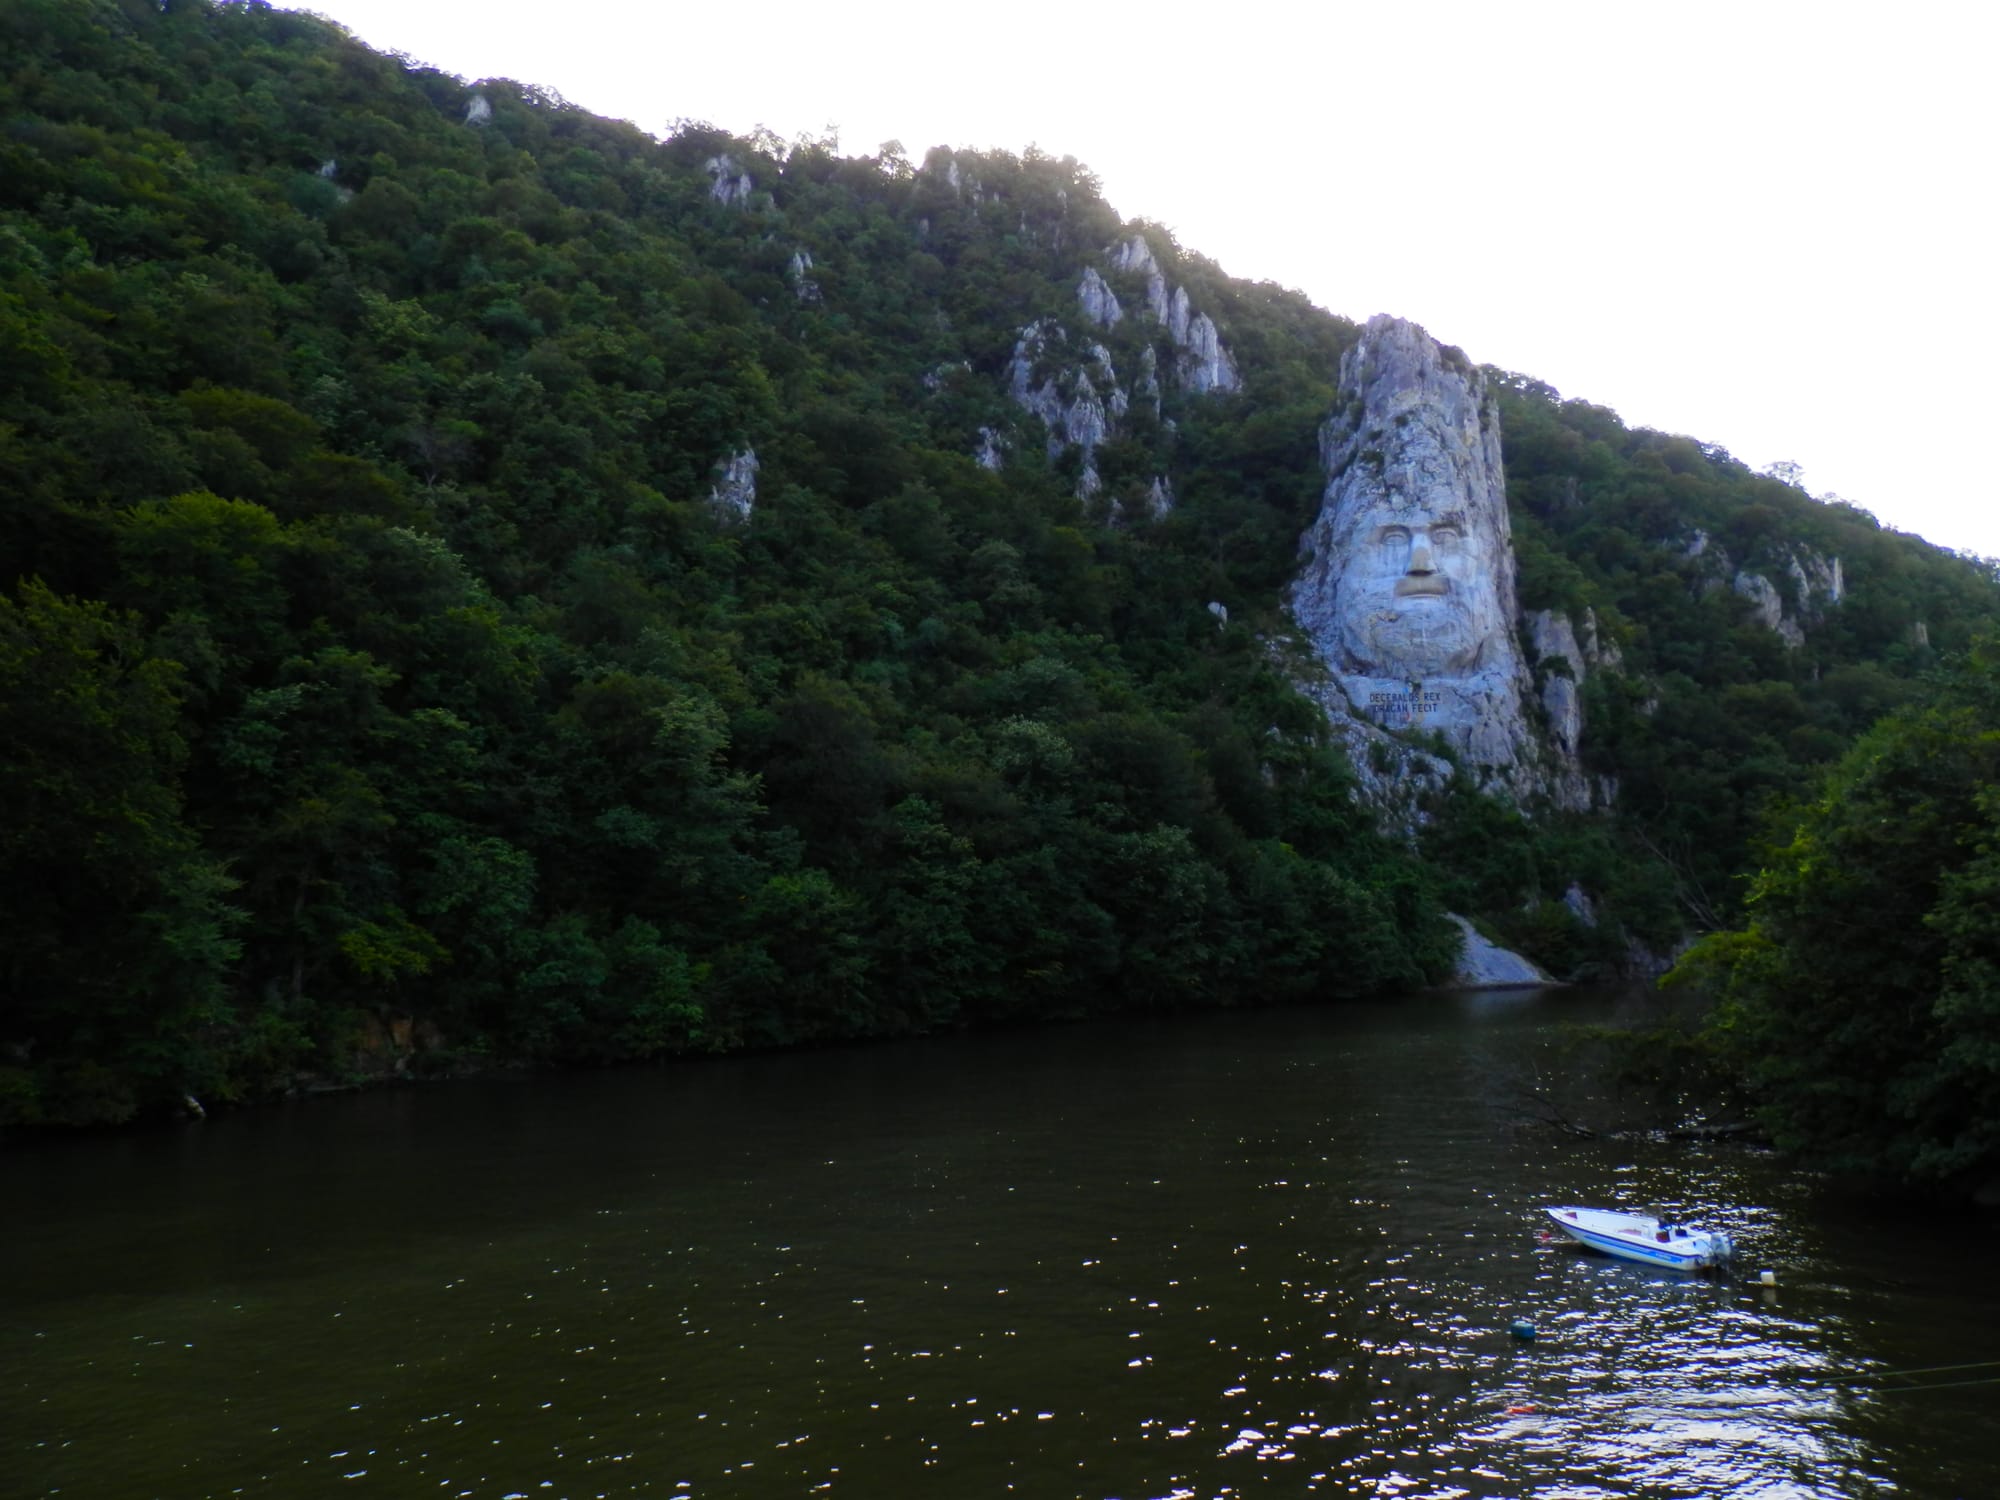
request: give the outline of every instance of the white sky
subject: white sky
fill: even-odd
[[[1358,319],[1384,311],[1418,320],[1440,339],[1648,425],[1722,444],[1754,467],[1789,458],[1814,494],[1832,491],[1940,544],[2000,556],[2000,485],[1983,452],[2000,395],[1999,135],[1992,82],[2000,9],[1988,4],[1612,0],[1565,3],[1321,0],[1296,7],[1249,0],[1206,8],[1013,0],[987,9],[899,0],[634,3],[630,0],[320,0],[306,4],[372,43],[471,79],[510,76],[661,135],[682,116],[745,134],[761,123],[787,138],[835,124],[850,154],[897,138],[918,161],[931,144],[1072,154],[1094,171],[1120,213],[1157,219],[1234,275],[1295,286],[1322,307]]]

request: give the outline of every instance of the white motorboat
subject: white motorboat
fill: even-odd
[[[1548,1207],[1543,1210],[1552,1224],[1570,1238],[1591,1249],[1632,1261],[1683,1271],[1709,1271],[1721,1268],[1733,1256],[1733,1244],[1726,1234],[1645,1215],[1584,1207]]]

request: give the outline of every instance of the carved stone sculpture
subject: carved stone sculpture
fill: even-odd
[[[1385,730],[1434,729],[1456,748],[1481,780],[1524,799],[1548,793],[1565,805],[1587,800],[1568,745],[1542,745],[1523,711],[1534,684],[1517,637],[1515,579],[1497,419],[1480,375],[1459,352],[1442,350],[1421,328],[1398,319],[1377,317],[1343,361],[1339,381],[1343,405],[1321,433],[1327,480],[1319,516],[1301,543],[1307,563],[1290,596],[1294,613],[1344,694],[1350,714]]]

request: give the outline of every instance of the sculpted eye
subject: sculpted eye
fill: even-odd
[[[1430,534],[1431,539],[1434,544],[1448,544],[1456,541],[1460,534],[1456,527],[1448,526],[1439,526],[1431,529]]]
[[[1408,541],[1409,533],[1405,528],[1398,526],[1385,527],[1380,536],[1381,542],[1388,545],[1402,544]]]

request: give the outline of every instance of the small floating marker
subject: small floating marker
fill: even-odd
[[[1534,1414],[1538,1412],[1538,1407],[1532,1404],[1517,1404],[1506,1407],[1506,1415],[1519,1415]]]
[[[1531,1341],[1535,1340],[1537,1331],[1533,1322],[1524,1318],[1517,1318],[1510,1323],[1509,1332],[1516,1340]]]
[[[1766,1269],[1759,1272],[1759,1283],[1765,1286],[1775,1286],[1777,1282],[1777,1275],[1774,1270]]]

